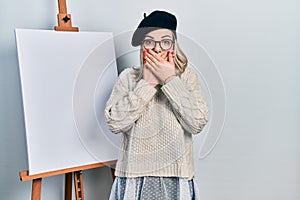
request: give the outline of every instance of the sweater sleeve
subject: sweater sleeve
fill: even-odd
[[[192,134],[196,134],[200,132],[204,127],[208,121],[208,108],[206,103],[203,97],[200,84],[196,73],[190,68],[186,68],[185,72],[179,78],[178,76],[174,78],[162,87],[162,90],[169,100],[173,108],[175,114],[178,120],[184,129]]]
[[[105,118],[110,130],[115,133],[125,132],[130,129],[135,122],[140,116],[143,112],[145,107],[150,101],[153,97],[157,91],[154,87],[152,87],[149,83],[142,79],[135,84],[132,83],[131,69],[125,69],[120,75],[118,79],[113,88],[111,95],[106,104],[105,111]]]

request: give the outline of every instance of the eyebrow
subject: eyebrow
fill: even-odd
[[[149,37],[153,39],[153,37],[149,36],[144,36],[146,37],[144,38]]]
[[[167,37],[171,38],[171,36],[170,35],[166,35],[161,37],[162,38],[166,38]],[[148,36],[144,36],[146,37],[144,38],[149,37],[152,39],[154,39],[154,37],[150,36],[146,35]]]

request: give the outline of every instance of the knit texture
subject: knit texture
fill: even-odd
[[[120,74],[119,78],[114,87],[105,109],[105,115],[108,126],[113,133],[122,133],[122,140],[115,172],[115,176],[124,177],[159,176],[164,177],[178,177],[190,179],[194,176],[194,169],[192,153],[192,135],[201,132],[208,120],[208,110],[207,105],[203,97],[197,75],[192,68],[187,67],[184,73],[174,78],[165,85],[154,87],[143,79],[135,81],[133,68],[127,68]]]

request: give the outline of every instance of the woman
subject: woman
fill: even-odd
[[[145,16],[134,33],[132,40],[132,46],[141,46],[141,68],[126,68],[120,75],[118,80],[106,105],[105,114],[110,130],[114,133],[122,133],[122,141],[115,171],[116,178],[111,191],[110,199],[115,200],[124,199],[133,200],[137,199],[152,200],[200,199],[194,179],[194,170],[192,154],[192,135],[200,132],[208,121],[208,109],[202,95],[197,75],[191,68],[187,67],[187,59],[177,43],[176,27],[177,23],[175,16],[165,11],[154,11],[149,16]]]

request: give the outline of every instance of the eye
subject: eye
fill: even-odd
[[[163,45],[169,46],[172,42],[171,40],[167,39],[161,41]]]
[[[147,40],[144,40],[144,45],[149,45],[153,44],[153,41],[149,39],[145,39]]]

